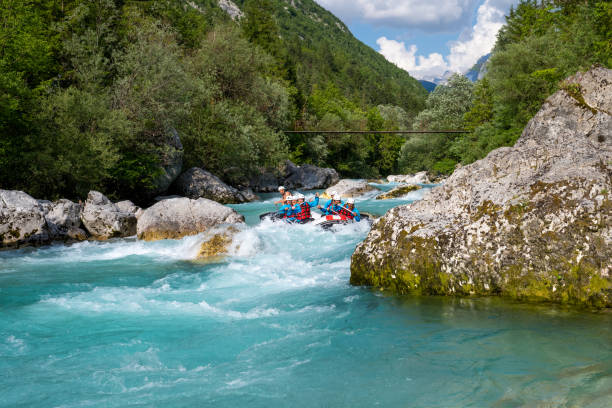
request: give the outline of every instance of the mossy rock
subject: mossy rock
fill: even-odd
[[[215,262],[221,260],[228,255],[235,236],[239,231],[237,228],[229,227],[226,230],[215,233],[209,237],[201,244],[197,259],[209,262]]]
[[[381,200],[390,199],[401,197],[413,191],[421,189],[421,187],[417,185],[403,185],[394,188],[391,190],[376,197],[377,200]]]

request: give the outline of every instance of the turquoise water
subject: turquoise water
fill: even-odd
[[[612,407],[612,314],[589,313],[546,305],[523,305],[497,299],[399,298],[348,285],[351,252],[369,231],[365,222],[328,233],[307,225],[290,228],[280,224],[258,223],[258,213],[273,210],[272,196],[265,196],[263,202],[234,206],[246,215],[249,225],[238,235],[234,256],[219,264],[193,263],[201,237],[150,243],[130,239],[103,243],[82,243],[0,253],[0,407],[374,407]],[[378,214],[406,200],[382,201],[362,200],[358,208]]]

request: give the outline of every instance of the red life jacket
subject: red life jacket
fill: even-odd
[[[344,207],[343,206],[340,210],[339,214],[342,215],[343,215],[349,219],[353,219],[354,217],[353,213],[351,211]]]
[[[311,211],[310,206],[308,203],[304,202],[304,203],[299,204],[301,209],[300,213],[297,214],[296,217],[297,220],[300,221],[306,220],[311,218]]]

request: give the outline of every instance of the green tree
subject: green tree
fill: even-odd
[[[464,115],[472,108],[473,90],[473,84],[463,75],[455,74],[449,78],[447,85],[439,85],[429,96],[426,103],[427,108],[418,114],[413,124],[414,130],[451,130],[462,129],[464,125]],[[408,139],[401,149],[399,160],[399,166],[403,171],[410,172],[425,170],[429,170],[436,173],[447,174],[453,171],[458,158],[450,149],[455,137],[445,134],[425,134],[423,135],[416,135]]]
[[[273,55],[278,55],[280,50],[279,31],[277,24],[272,13],[273,6],[271,0],[247,0],[244,7],[245,18],[242,22],[242,28],[247,38],[252,42],[258,45],[268,52]]]

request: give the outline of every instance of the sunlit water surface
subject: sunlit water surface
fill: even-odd
[[[214,265],[192,262],[202,237],[147,243],[135,239],[0,252],[0,407],[372,407],[612,407],[612,316],[608,313],[581,312],[548,305],[523,305],[497,299],[471,299],[395,297],[348,285],[350,255],[369,230],[365,222],[327,233],[312,226],[292,226],[259,222],[258,214],[274,209],[273,196],[266,195],[262,202],[233,206],[246,216],[248,225],[239,235],[233,257]],[[361,210],[380,215],[393,206],[420,198],[422,191],[400,200],[378,201],[368,198],[357,203]],[[393,186],[376,186],[386,190]]]

